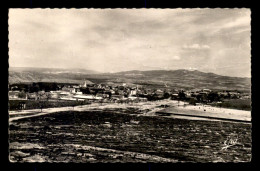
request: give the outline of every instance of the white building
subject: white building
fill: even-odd
[[[136,95],[137,93],[137,91],[135,90],[131,90],[130,93],[130,97],[132,95]]]
[[[100,97],[97,97],[93,95],[76,95],[74,96],[73,97],[73,98],[78,99],[83,99],[86,100],[84,99],[89,100],[100,100],[104,98]]]

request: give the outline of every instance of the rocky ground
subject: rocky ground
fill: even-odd
[[[16,120],[13,120],[9,129],[10,161],[17,162],[180,162],[249,162],[251,159],[251,124],[230,122],[212,121],[194,120],[170,118],[159,116],[145,116],[138,110],[134,108],[116,109],[111,108],[108,110],[72,111],[62,111],[50,114]]]

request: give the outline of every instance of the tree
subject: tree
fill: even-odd
[[[40,99],[38,105],[39,103],[39,107],[41,110],[42,113],[42,109],[45,107],[46,103],[45,101]]]
[[[45,95],[48,93],[43,92],[39,92],[37,93],[39,98],[39,99],[38,103],[41,110],[42,113],[42,109],[46,107],[47,96]]]
[[[227,94],[227,98],[230,99],[231,97],[231,95],[229,91]]]
[[[203,103],[207,104],[207,94],[203,94],[201,100],[202,103],[205,104]]]
[[[199,93],[196,97],[196,98],[200,103],[202,100],[202,95],[200,94]]]
[[[102,106],[103,103],[103,99],[100,99],[99,102]]]
[[[211,102],[215,101],[219,101],[220,98],[217,92],[211,92],[207,95],[207,99]]]
[[[40,100],[44,99],[45,96],[46,98],[46,96],[45,92],[42,91],[37,93]]]
[[[26,98],[26,93],[23,91],[22,91],[18,93],[18,97],[21,98]]]
[[[236,94],[234,94],[230,97],[233,99],[238,99],[240,97]]]
[[[40,91],[40,88],[38,84],[34,83],[33,82],[32,86],[29,87],[29,92],[36,92]]]
[[[81,87],[80,90],[83,94],[91,94],[90,89],[89,88]]]
[[[182,100],[186,99],[186,93],[185,95],[184,91],[180,91],[178,94],[179,99]]]
[[[107,92],[104,94],[108,94],[109,96],[110,99],[112,95],[112,93],[111,92]]]
[[[77,105],[78,101],[76,101],[72,103],[73,110],[75,109],[73,108]]]
[[[196,99],[194,98],[190,98],[189,103],[190,104],[195,106],[196,104]]]
[[[45,93],[46,100],[49,101],[47,100],[51,99],[51,94],[49,93]]]
[[[163,98],[166,99],[168,99],[170,96],[171,95],[167,92],[164,92]]]

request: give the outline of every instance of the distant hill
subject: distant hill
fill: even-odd
[[[73,68],[66,69],[62,68],[42,68],[26,67],[11,67],[10,66],[9,71],[20,72],[31,72],[48,73],[54,74],[67,73],[72,73],[89,74],[96,74],[100,73],[96,71],[83,69]]]
[[[88,77],[89,80],[93,80],[98,78],[106,82],[127,83],[132,83],[152,88],[165,88],[186,89],[194,89],[192,88],[200,89],[207,88],[215,90],[236,90],[247,91],[247,92],[251,90],[251,79],[249,78],[233,77],[223,76],[212,73],[207,73],[196,70],[193,71],[189,70],[185,70],[160,70],[138,71],[139,70],[121,72],[115,73],[103,74],[99,74],[93,77]]]
[[[207,88],[215,90],[237,90],[250,92],[251,88],[251,78],[233,77],[223,76],[212,73],[207,73],[196,70],[192,71],[188,70],[158,70],[140,71],[136,70],[114,73],[98,73],[94,71],[87,70],[67,69],[53,69],[17,68],[10,68],[9,71],[9,83],[30,82],[48,82],[71,83],[81,83],[86,80],[90,83],[113,83],[120,84],[124,83],[141,85],[145,86],[149,88],[160,88],[183,89],[200,89]]]
[[[84,75],[93,74],[97,74],[98,72],[90,70],[78,69],[65,69],[45,68],[30,68],[17,67],[13,68],[9,68],[9,84],[20,83],[43,82],[47,82],[68,83],[82,83],[85,81],[87,81],[87,83],[91,84],[92,82],[85,79],[81,76]]]

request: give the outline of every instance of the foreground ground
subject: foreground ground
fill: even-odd
[[[251,157],[251,124],[231,122],[211,121],[181,119],[157,116],[148,112],[144,115],[145,106],[141,112],[138,108],[129,107],[121,108],[109,108],[105,107],[99,107],[97,111],[94,107],[86,111],[59,111],[59,112],[14,120],[10,124],[10,161],[17,162],[104,162],[176,162],[180,161],[201,162],[233,162],[250,161]]]

